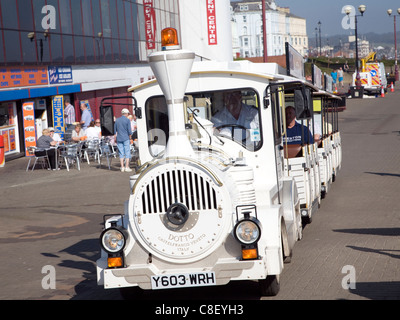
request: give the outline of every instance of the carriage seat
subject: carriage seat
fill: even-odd
[[[284,157],[286,158],[290,158],[301,157],[302,155],[302,145],[298,144],[284,144]]]

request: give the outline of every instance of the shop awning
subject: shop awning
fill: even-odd
[[[61,95],[75,93],[82,91],[81,84],[74,84],[70,85],[52,86],[29,88],[25,88],[10,90],[0,90],[0,102],[5,101],[11,101],[25,99],[36,98],[50,96]]]

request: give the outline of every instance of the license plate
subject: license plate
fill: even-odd
[[[207,286],[216,285],[216,280],[214,272],[200,272],[196,273],[172,274],[151,276],[151,284],[153,290],[160,289],[175,288],[190,287]]]

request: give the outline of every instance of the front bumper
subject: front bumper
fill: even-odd
[[[101,257],[97,262],[97,273],[98,285],[103,285],[105,289],[129,287],[138,286],[143,289],[147,290],[151,290],[151,277],[157,275],[204,272],[207,271],[214,272],[216,279],[216,285],[222,285],[226,284],[232,280],[255,280],[264,279],[271,274],[279,274],[283,267],[280,263],[279,248],[270,248],[265,251],[264,258],[257,260],[240,261],[235,258],[219,258],[213,266],[195,267],[187,267],[176,269],[170,269],[164,270],[157,267],[154,263],[142,264],[138,264],[133,266],[129,266],[125,268],[107,269],[107,260]]]

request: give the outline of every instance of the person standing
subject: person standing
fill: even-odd
[[[92,121],[92,117],[90,112],[85,102],[83,101],[81,101],[80,106],[81,112],[82,110],[81,123],[80,121],[83,130],[86,131],[86,130],[89,126],[91,121]]]
[[[343,80],[344,76],[342,68],[340,66],[340,69],[338,71],[338,78],[339,84],[343,89],[344,87],[344,85]]]
[[[346,61],[344,65],[344,72],[349,73],[349,67],[347,61]]]
[[[136,134],[137,126],[136,121],[137,119],[135,114],[131,115],[131,113],[128,117],[129,121],[130,119],[132,132],[132,138],[131,136],[132,140],[138,139],[137,138],[137,132]]]
[[[114,127],[114,131],[116,135],[117,146],[119,153],[121,168],[120,167],[121,172],[130,172],[133,170],[129,168],[129,164],[131,155],[130,150],[130,136],[132,135],[131,122],[128,118],[129,114],[129,110],[125,108],[121,112],[122,116],[115,121]]]
[[[336,85],[337,79],[338,73],[337,75],[337,70],[334,69],[331,73],[332,80],[334,85]]]
[[[67,128],[69,126],[67,125],[72,125],[75,121],[75,108],[70,104],[70,100],[69,99],[65,99],[64,104],[65,106],[64,111],[65,123]]]

